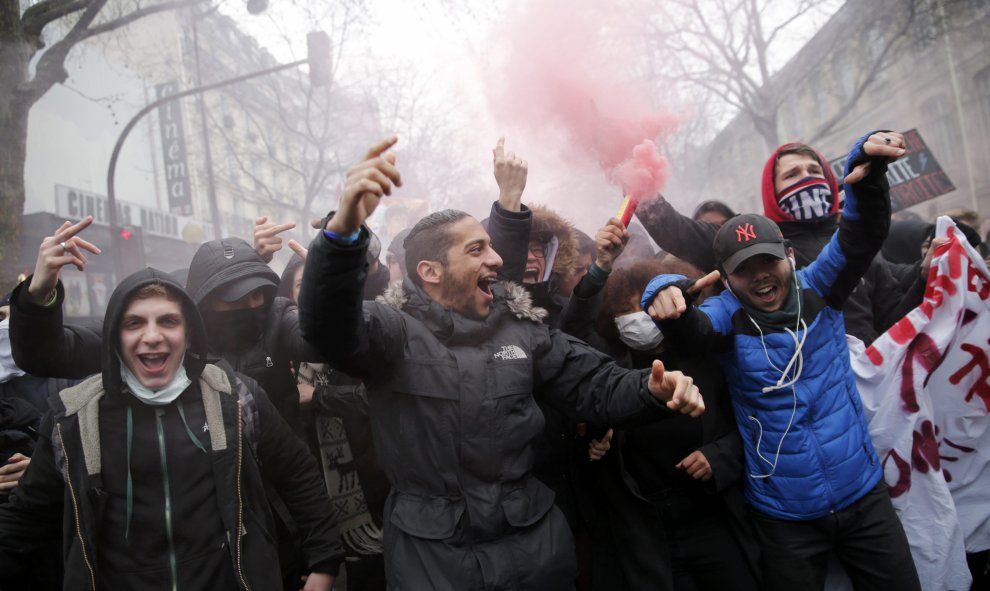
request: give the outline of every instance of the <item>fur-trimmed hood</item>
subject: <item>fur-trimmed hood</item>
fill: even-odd
[[[534,305],[530,293],[520,285],[510,281],[501,281],[492,286],[492,290],[495,296],[495,306],[504,306],[506,310],[519,319],[542,323],[548,312],[543,308]],[[382,295],[377,297],[375,301],[401,311],[407,310],[406,306],[410,301],[410,296],[405,281],[394,281]],[[425,295],[419,288],[412,286],[413,290]]]
[[[577,271],[576,267],[578,255],[578,247],[573,224],[554,211],[543,205],[529,205],[532,212],[531,240],[538,240],[543,243],[550,241],[551,236],[557,238],[557,247],[555,252],[548,254],[547,265],[551,267],[553,273],[564,280],[570,279]]]

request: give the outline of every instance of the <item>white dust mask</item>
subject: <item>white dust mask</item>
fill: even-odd
[[[613,318],[619,333],[620,340],[632,349],[643,351],[652,351],[660,345],[664,338],[660,329],[647,313],[640,311]]]
[[[25,372],[19,369],[16,365],[12,357],[12,353],[9,330],[9,318],[5,318],[0,324],[0,384],[11,379],[25,375]]]
[[[144,403],[155,406],[166,405],[173,401],[192,383],[186,372],[183,359],[170,383],[158,390],[154,391],[142,385],[138,379],[122,360],[120,364],[122,377],[131,393]]]

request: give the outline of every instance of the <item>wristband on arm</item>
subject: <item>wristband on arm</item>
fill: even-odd
[[[327,238],[337,243],[347,245],[352,245],[358,241],[361,232],[359,227],[359,229],[353,233],[348,235],[340,234],[330,230],[324,229],[323,232]]]

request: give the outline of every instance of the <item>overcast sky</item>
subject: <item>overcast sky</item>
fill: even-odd
[[[506,134],[508,148],[517,150],[530,161],[530,180],[526,194],[533,200],[546,202],[556,207],[572,205],[577,191],[582,202],[588,202],[594,196],[615,193],[600,170],[583,166],[578,169],[559,165],[566,159],[546,148],[547,136],[513,126],[493,116],[485,93],[484,76],[490,52],[504,39],[494,38],[492,31],[504,18],[504,11],[520,2],[537,0],[458,1],[444,0],[368,0],[360,25],[348,39],[339,57],[340,77],[355,79],[376,70],[375,64],[404,65],[429,81],[434,90],[431,100],[440,101],[451,117],[463,122],[468,144],[466,156],[476,160],[481,175],[491,175],[491,147],[500,134]],[[258,16],[247,15],[240,0],[228,0],[223,9],[281,61],[305,57],[305,35],[318,21],[320,29],[333,29],[329,14],[308,14],[298,8],[310,0],[274,0],[266,14]],[[797,49],[812,35],[815,27],[841,6],[843,0],[827,0],[821,8],[791,29],[788,36],[780,40],[778,47]],[[773,65],[779,69],[791,56],[777,53]],[[287,44],[283,36],[275,33],[277,28],[295,42]],[[327,11],[330,4],[321,0],[319,10]],[[574,209],[572,215],[581,219],[584,213]],[[490,202],[490,196],[479,197],[479,203]],[[775,1],[774,8],[788,3]],[[597,211],[588,215],[600,216]]]

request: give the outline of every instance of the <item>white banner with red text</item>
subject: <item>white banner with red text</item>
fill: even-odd
[[[924,590],[968,590],[971,580],[964,553],[990,549],[990,416],[990,276],[986,264],[948,217],[938,219],[936,236],[949,239],[935,250],[923,302],[866,349],[860,341],[850,338],[851,358],[874,444],[881,460],[892,500],[906,531]]]

